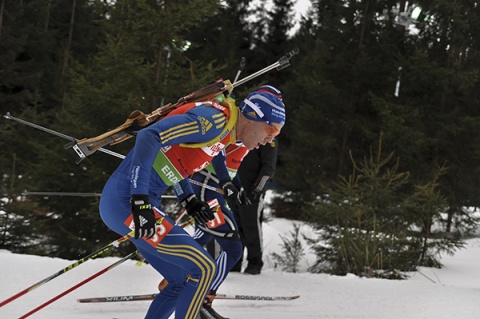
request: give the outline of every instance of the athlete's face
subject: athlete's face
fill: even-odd
[[[268,143],[272,142],[275,137],[281,132],[282,125],[277,123],[270,125],[265,122],[259,122],[248,120],[246,124],[242,131],[239,131],[237,136],[239,140],[241,140],[246,147],[251,150],[259,147]]]

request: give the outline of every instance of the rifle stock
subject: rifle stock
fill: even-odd
[[[125,122],[114,129],[92,138],[85,138],[78,141],[73,141],[65,145],[65,149],[73,148],[79,157],[77,164],[100,148],[107,145],[114,145],[124,141],[134,136],[135,132],[129,129],[135,122],[140,127],[145,127],[158,121],[164,117],[173,110],[182,105],[193,102],[213,100],[217,96],[227,91],[233,90],[233,87],[229,80],[224,80],[206,86],[181,98],[174,104],[170,103],[160,107],[148,114],[145,114],[141,111],[135,110],[130,114]]]

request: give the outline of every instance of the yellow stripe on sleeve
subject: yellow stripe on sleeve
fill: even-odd
[[[200,131],[197,122],[193,121],[193,122],[183,124],[175,126],[167,130],[160,133],[160,137],[163,143],[167,142],[178,137],[197,133]]]

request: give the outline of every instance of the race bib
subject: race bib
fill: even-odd
[[[225,220],[224,215],[219,205],[218,201],[215,199],[207,202],[212,209],[214,213],[215,218],[205,224],[208,228],[213,229],[222,225],[225,224]]]
[[[171,223],[156,211],[154,210],[157,221],[156,230],[155,235],[148,239],[142,238],[144,240],[148,243],[153,247],[157,247],[157,246],[174,227]],[[127,219],[124,224],[132,230],[134,230],[133,215],[130,215]]]

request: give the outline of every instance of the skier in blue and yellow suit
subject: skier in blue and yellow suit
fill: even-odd
[[[195,319],[216,271],[215,261],[191,236],[159,209],[161,197],[167,188],[173,186],[181,203],[198,224],[204,224],[215,217],[207,204],[199,200],[191,190],[182,190],[178,182],[183,179],[207,166],[218,153],[227,146],[235,142],[242,142],[247,148],[252,149],[270,142],[278,135],[285,121],[285,108],[281,100],[267,93],[253,92],[244,100],[239,108],[228,98],[219,103],[214,101],[191,103],[182,106],[171,112],[168,116],[138,132],[135,145],[106,183],[100,201],[100,213],[103,221],[112,230],[123,236],[135,229],[135,237],[130,239],[145,258],[169,283],[153,301],[145,317],[149,319],[167,319],[175,310],[175,319]]]

